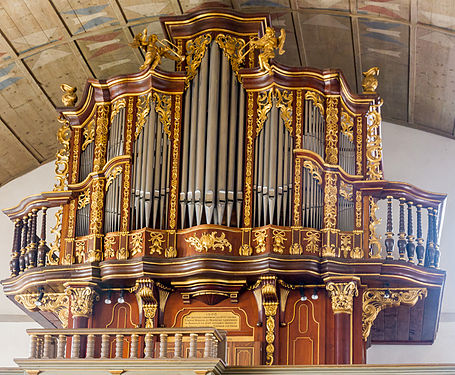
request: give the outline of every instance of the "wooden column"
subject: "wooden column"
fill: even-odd
[[[353,349],[352,345],[353,337],[352,327],[353,307],[353,298],[358,295],[357,280],[347,280],[339,281],[326,279],[326,288],[331,299],[335,325],[334,330],[334,340],[335,364],[353,364]]]

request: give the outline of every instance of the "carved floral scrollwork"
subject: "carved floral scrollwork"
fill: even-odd
[[[305,94],[305,100],[310,100],[314,103],[312,104],[317,107],[322,115],[324,115],[325,111],[324,106],[324,100],[322,96],[317,93],[313,91],[306,91]]]
[[[114,246],[116,242],[116,238],[113,236],[105,236],[104,239],[104,258],[111,258],[115,257],[115,255]]]
[[[77,209],[79,210],[83,208],[89,204],[90,202],[90,189],[88,188],[81,193],[80,194],[78,198],[78,205]]]
[[[123,169],[123,167],[121,166],[117,166],[112,170],[107,179],[106,184],[105,190],[107,191],[109,188],[109,187],[118,176],[122,173]]]
[[[309,160],[305,160],[303,164],[304,168],[308,170],[314,179],[316,179],[319,185],[323,184],[322,183],[322,175],[321,177],[322,172],[320,168],[313,162]]]
[[[292,113],[293,91],[281,90],[277,88],[273,88],[268,91],[259,93],[257,100],[257,130],[256,128],[257,135],[261,131],[267,119],[267,115],[273,106],[274,100],[276,103],[276,107],[280,109],[280,116],[285,126],[292,135],[293,130],[292,125]]]
[[[95,130],[96,128],[95,123],[95,119],[92,119],[84,128],[83,134],[84,138],[84,141],[81,147],[83,152],[85,150],[90,143],[94,141],[95,137]]]
[[[378,205],[373,197],[369,197],[370,207],[370,219],[369,230],[370,234],[369,241],[370,254],[371,258],[381,258],[381,252],[382,248],[381,244],[380,239],[376,233],[376,227],[381,223],[381,219],[376,217],[376,212],[378,209]]]
[[[88,287],[67,287],[65,291],[71,300],[71,312],[73,317],[87,317],[91,316],[94,302],[100,298],[93,288],[86,286]]]
[[[305,239],[307,242],[305,249],[306,252],[315,253],[319,253],[320,233],[319,231],[307,231],[305,237]]]
[[[326,162],[330,164],[334,165],[338,164],[338,150],[337,146],[338,140],[338,97],[330,97],[327,99],[326,120],[326,129],[325,146]]]
[[[225,238],[225,234],[221,232],[220,236],[216,237],[216,231],[208,233],[203,233],[199,238],[195,235],[184,239],[184,240],[194,247],[197,252],[200,252],[219,249],[223,252],[226,248],[230,252],[232,252],[232,246],[230,242]]]
[[[91,204],[90,217],[90,234],[97,234],[101,233],[102,229],[103,210],[104,202],[104,191],[105,179],[95,179],[92,184]]]
[[[341,313],[352,314],[353,310],[353,297],[358,295],[358,291],[356,282],[352,281],[347,282],[343,282],[339,283],[331,282],[327,283],[326,288],[329,293],[332,303],[332,309],[335,314]]]
[[[266,240],[268,236],[267,234],[267,230],[265,229],[261,229],[263,230],[258,230],[254,232],[254,240],[256,243],[256,253],[261,253],[265,252],[266,248]]]
[[[367,114],[367,143],[366,148],[367,170],[367,176],[369,180],[381,180],[383,177],[383,173],[381,169],[382,151],[382,141],[380,135],[381,115],[379,111],[383,103],[382,98],[378,105],[371,105],[368,113]]]
[[[140,134],[141,133],[146,121],[146,119],[150,111],[150,101],[152,98],[152,94],[151,92],[149,93],[138,97],[137,102],[137,103],[136,125],[135,130],[134,139],[137,139]]]
[[[273,252],[281,254],[283,254],[285,248],[284,244],[286,240],[286,234],[284,230],[274,229],[273,230]]]
[[[241,50],[245,47],[245,43],[244,39],[234,37],[228,34],[227,35],[223,34],[218,34],[215,39],[215,41],[223,51],[225,55],[229,60],[231,64],[232,69],[237,75],[240,68],[240,64],[242,63],[241,54]]]
[[[344,181],[340,179],[340,196],[349,201],[352,201],[353,199],[353,185],[345,183]]]
[[[61,146],[56,155],[55,167],[55,171],[57,182],[54,186],[54,191],[62,191],[66,189],[69,167],[68,163],[69,161],[70,141],[71,137],[71,128],[67,119],[62,115],[58,116],[58,121],[62,124],[57,133],[57,138]]]
[[[154,328],[153,320],[155,316],[158,305],[157,301],[154,295],[154,291],[155,285],[154,281],[148,278],[138,279],[134,287],[130,289],[130,292],[135,292],[138,303],[140,308],[144,314],[145,318],[145,328]]]
[[[345,135],[349,140],[351,142],[353,142],[354,136],[353,134],[354,122],[353,118],[347,113],[343,110],[341,113],[341,133]]]
[[[164,241],[164,235],[163,233],[155,232],[151,232],[149,242],[150,240],[150,245],[149,250],[151,255],[152,254],[156,253],[158,254],[162,254],[162,244]]]
[[[99,105],[97,109],[96,132],[94,158],[93,171],[98,173],[102,169],[106,162],[106,150],[108,138],[108,123],[109,121],[108,114],[110,107],[109,105]]]
[[[331,172],[327,172],[325,175],[324,205],[324,228],[336,229],[336,221],[337,199],[337,175]]]
[[[398,306],[402,304],[413,306],[417,303],[418,300],[427,296],[427,288],[392,288],[388,289],[384,288],[370,288],[364,291],[362,299],[362,335],[365,342],[370,334],[371,328],[379,312],[386,308],[391,307]]]
[[[137,233],[133,233],[130,235],[131,239],[131,256],[133,256],[142,252],[143,248],[143,232],[135,232]]]
[[[172,99],[170,95],[159,94],[155,92],[153,94],[153,99],[155,102],[155,110],[158,114],[160,123],[162,124],[165,133],[170,137],[171,135],[171,111]]]
[[[191,80],[196,76],[198,67],[199,67],[206,52],[208,46],[211,42],[212,38],[210,34],[204,34],[186,42],[186,51],[187,55],[186,58],[187,64],[186,66],[187,76],[185,80],[185,87],[188,88]]]

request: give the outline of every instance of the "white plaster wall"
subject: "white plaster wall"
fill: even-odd
[[[455,362],[452,349],[455,342],[455,309],[455,254],[452,250],[450,236],[455,227],[455,175],[452,164],[455,160],[455,141],[427,133],[383,122],[384,171],[386,179],[404,181],[431,191],[449,193],[441,244],[441,268],[448,272],[442,309],[443,317],[435,344],[431,346],[421,346],[417,345],[401,346],[375,345],[368,350],[367,355],[368,363],[428,363],[433,362],[444,363]],[[26,357],[29,343],[24,329],[37,326],[32,322],[6,322],[4,317],[24,313],[16,307],[0,292],[0,330],[3,338],[9,339],[8,345],[2,345],[0,352],[0,367],[13,365],[12,357]],[[28,195],[50,190],[54,182],[53,163],[48,163],[0,188],[0,208],[9,207]],[[9,265],[13,226],[5,215],[0,215],[0,280],[9,277]]]

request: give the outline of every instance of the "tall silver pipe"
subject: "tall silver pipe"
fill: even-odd
[[[243,129],[237,127],[239,114],[238,111],[238,82],[234,72],[231,72],[230,101],[229,128],[229,150],[228,154],[229,156],[227,170],[227,212],[226,225],[231,227],[231,221],[235,198],[235,184],[236,162],[236,146],[240,147],[237,141],[238,137],[238,133],[243,133]]]
[[[205,142],[205,132],[204,134],[204,138],[198,141],[199,127],[198,103],[199,95],[199,74],[193,79],[191,89],[192,89],[191,104],[190,138],[189,157],[189,166],[188,189],[187,199],[188,203],[188,208],[189,226],[193,227],[193,222],[195,207],[196,172],[198,144]]]

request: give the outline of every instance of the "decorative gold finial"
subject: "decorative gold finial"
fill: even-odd
[[[367,71],[362,73],[365,77],[362,82],[363,92],[363,93],[368,94],[374,94],[378,84],[377,76],[379,75],[379,68],[377,67],[373,67],[368,70]]]
[[[280,29],[280,35],[277,39],[275,31],[272,27],[266,27],[265,34],[260,38],[254,38],[243,47],[250,46],[250,48],[241,56],[241,60],[253,49],[260,49],[261,51],[258,57],[261,70],[265,70],[270,73],[272,73],[272,69],[270,65],[270,60],[275,57],[275,51],[277,48],[280,56],[286,51],[283,48],[286,37],[285,29]]]
[[[161,62],[161,58],[164,57],[171,59],[178,62],[183,62],[186,58],[180,54],[179,48],[169,41],[165,39],[159,40],[157,34],[152,34],[149,38],[147,34],[147,29],[144,29],[142,33],[137,34],[130,45],[134,48],[140,48],[146,53],[144,64],[141,65],[140,69],[142,70],[150,67],[153,71]],[[174,51],[170,46],[174,47],[178,51]]]
[[[61,90],[65,93],[62,96],[62,101],[64,105],[65,106],[70,107],[74,106],[77,100],[78,99],[76,94],[75,93],[78,89],[67,84],[61,84],[60,86]]]

